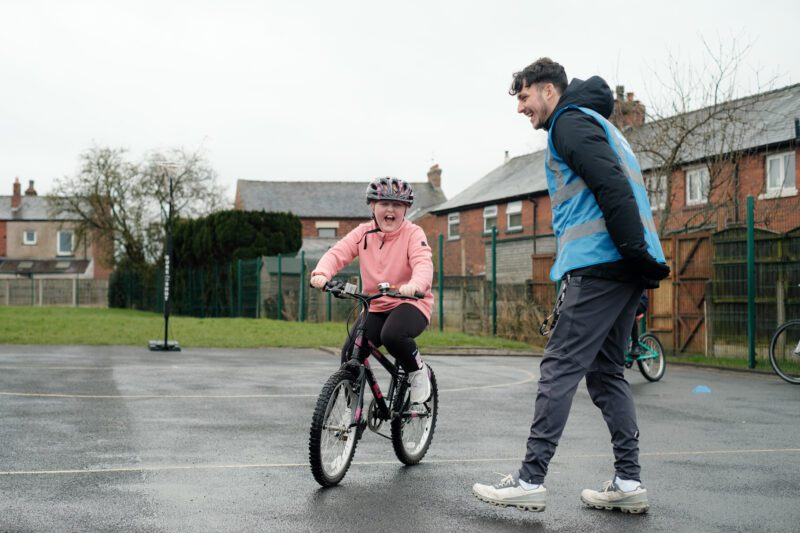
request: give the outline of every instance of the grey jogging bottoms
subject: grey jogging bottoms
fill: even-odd
[[[542,484],[550,462],[565,426],[577,386],[585,375],[588,392],[594,404],[599,407],[610,431],[615,461],[616,474],[623,479],[640,480],[638,433],[634,403],[629,385],[624,376],[624,355],[638,303],[643,290],[642,285],[584,276],[573,276],[567,283],[557,322],[548,341],[540,367],[540,377],[532,426],[527,445],[527,452],[519,473],[520,478],[531,483]]]

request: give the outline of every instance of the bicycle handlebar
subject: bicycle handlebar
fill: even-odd
[[[372,294],[368,294],[363,292],[359,293],[355,285],[336,280],[327,282],[321,290],[332,293],[335,297],[342,298],[351,298],[361,300],[365,303],[378,298],[386,296],[399,299],[414,300],[418,300],[424,298],[425,294],[417,290],[413,296],[406,296],[401,294],[396,290],[390,290],[387,283],[385,287],[381,283],[379,288],[379,292]]]

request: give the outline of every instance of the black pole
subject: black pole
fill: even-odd
[[[172,229],[173,219],[173,181],[169,169],[167,169],[168,187],[168,206],[166,226],[166,242],[164,260],[164,288],[163,286],[164,306],[163,310],[164,316],[164,339],[162,345],[157,341],[150,341],[149,348],[152,351],[180,351],[180,347],[177,341],[170,342],[168,338],[168,326],[171,306],[170,295],[170,288],[172,273],[173,247]]]

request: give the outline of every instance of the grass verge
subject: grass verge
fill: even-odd
[[[79,345],[130,345],[145,346],[149,339],[163,339],[163,317],[155,313],[118,309],[39,307],[0,307],[0,344]],[[279,347],[312,348],[322,346],[341,346],[346,335],[345,324],[340,322],[328,323],[292,322],[263,319],[170,317],[170,339],[177,339],[183,347],[209,347],[234,348]],[[426,331],[417,339],[421,350],[437,347],[472,347],[523,350],[531,348],[525,343],[502,338],[476,336],[453,332]]]

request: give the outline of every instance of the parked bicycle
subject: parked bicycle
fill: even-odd
[[[644,377],[651,382],[659,381],[664,375],[666,368],[666,361],[663,346],[658,338],[653,333],[645,333],[639,337],[638,342],[639,354],[631,353],[630,349],[626,351],[625,358],[625,367],[631,369],[635,361],[639,368]]]
[[[431,397],[423,404],[411,404],[409,398],[409,386],[407,375],[402,366],[391,361],[365,337],[364,323],[371,301],[383,297],[406,299],[416,299],[424,296],[407,297],[390,288],[388,283],[379,283],[379,292],[375,294],[358,293],[355,285],[332,281],[326,284],[324,290],[339,298],[352,298],[359,303],[361,311],[352,331],[348,333],[343,350],[341,368],[327,380],[318,398],[311,423],[309,443],[309,456],[312,473],[317,482],[324,487],[334,486],[343,479],[351,464],[357,444],[366,428],[392,441],[395,454],[403,464],[412,465],[419,463],[427,452],[432,440],[436,424],[438,408],[438,393],[435,375],[429,365],[431,384]],[[368,361],[371,354],[391,375],[388,394],[384,396]],[[368,408],[364,410],[365,391],[369,391],[372,397]],[[390,426],[390,435],[386,435],[379,430],[386,421]]]
[[[777,328],[771,340],[769,347],[769,357],[770,363],[773,369],[781,378],[790,383],[795,384],[800,384],[800,320],[790,320]]]

